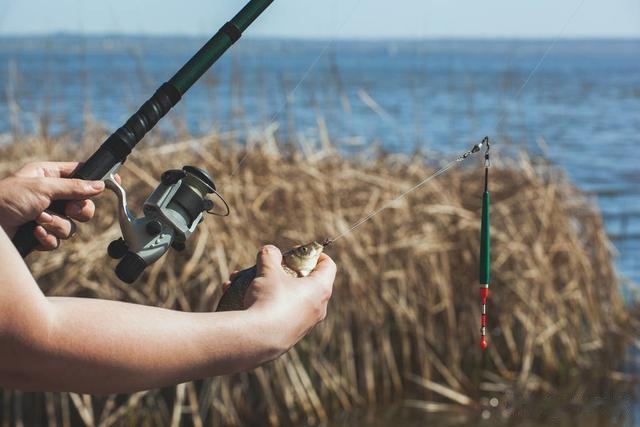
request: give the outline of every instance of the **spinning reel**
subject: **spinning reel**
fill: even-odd
[[[114,192],[118,199],[118,217],[123,237],[111,242],[108,248],[109,257],[120,260],[115,270],[117,276],[123,281],[130,284],[136,281],[145,269],[160,258],[171,248],[180,251],[184,250],[187,241],[204,218],[205,212],[224,217],[229,215],[229,206],[218,192],[212,179],[206,171],[193,166],[185,166],[180,170],[168,170],[161,175],[161,182],[143,204],[143,217],[135,218],[128,209],[126,191],[114,178],[114,172],[105,179],[106,187]],[[223,213],[213,212],[215,203],[206,196],[210,194],[215,195],[226,209]]]

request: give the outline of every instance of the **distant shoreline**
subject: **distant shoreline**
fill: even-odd
[[[610,51],[628,56],[640,56],[640,38],[568,38],[555,41],[549,38],[467,38],[383,39],[339,39],[335,40],[302,38],[255,38],[248,36],[235,46],[234,50],[244,52],[298,48],[313,50],[321,50],[329,46],[334,50],[353,49],[366,52],[384,49],[396,52],[418,53],[442,51],[457,52],[480,48],[486,52],[490,50],[499,53],[510,51],[515,47],[520,51],[526,49],[535,52],[543,52],[553,43],[552,54],[573,53],[581,51],[595,52],[607,55]],[[88,51],[128,52],[132,49],[153,50],[161,49],[164,53],[198,49],[210,36],[122,34],[94,34],[52,33],[36,35],[0,35],[0,52],[16,52],[37,51],[75,53],[84,53]]]
[[[242,38],[253,42],[295,42],[326,43],[332,41],[338,43],[373,43],[396,42],[408,43],[417,42],[535,42],[546,42],[553,41],[555,37],[524,37],[470,36],[459,37],[449,36],[436,36],[420,38],[409,37],[405,38],[400,37],[386,38],[359,38],[355,37],[331,39],[327,38],[301,37],[254,37],[247,35]],[[57,32],[24,34],[16,33],[0,33],[0,40],[17,39],[25,40],[60,39],[102,39],[106,38],[117,39],[163,39],[186,40],[200,40],[210,38],[214,31],[213,27],[211,34],[194,35],[186,34],[125,33],[79,33]],[[634,36],[597,37],[577,36],[566,36],[559,39],[557,43],[574,42],[640,42],[640,37]]]

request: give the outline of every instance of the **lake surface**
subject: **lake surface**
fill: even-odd
[[[523,91],[521,87],[549,47],[552,41],[463,41],[459,40],[358,42],[260,41],[244,40],[193,88],[173,115],[184,120],[193,134],[235,129],[242,132],[277,120],[283,137],[317,136],[318,117],[324,117],[333,143],[350,150],[376,143],[388,151],[410,153],[417,149],[451,155],[467,148],[487,134],[507,148],[521,147],[542,155],[563,168],[574,183],[590,195],[604,213],[607,230],[619,254],[617,259],[620,275],[640,284],[640,40],[565,41],[555,44]],[[117,127],[205,41],[193,38],[96,37],[52,36],[33,38],[0,38],[0,92],[6,102],[0,102],[0,133],[7,133],[15,126],[23,132],[36,132],[43,116],[52,133],[82,128],[85,110],[111,130]],[[170,120],[160,126],[166,132],[172,132]]]

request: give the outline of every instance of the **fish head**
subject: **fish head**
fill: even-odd
[[[323,252],[325,246],[315,241],[308,244],[297,246],[283,254],[283,264],[297,273],[301,276],[307,276],[316,266],[320,256]]]

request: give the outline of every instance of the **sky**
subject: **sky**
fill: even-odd
[[[246,34],[253,37],[331,38],[417,38],[460,37],[513,38],[640,37],[640,0],[331,0],[276,0]],[[179,1],[155,0],[0,0],[0,34],[48,34],[58,32],[89,34],[102,34],[210,35],[244,5],[245,0],[183,0]]]

